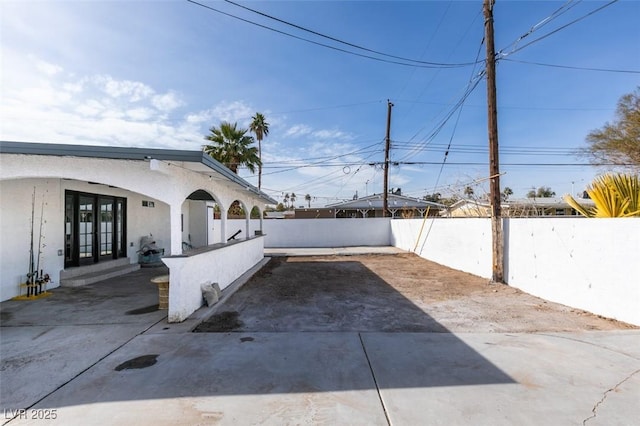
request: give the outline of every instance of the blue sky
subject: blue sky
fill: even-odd
[[[425,68],[414,61],[462,64],[484,59],[482,1],[258,1],[239,4],[336,39],[414,62],[383,56],[323,38],[222,1],[199,1],[202,5],[317,43],[403,64],[384,62],[327,48],[239,20],[187,1],[38,1],[0,2],[2,72],[0,86],[0,140],[200,150],[209,127],[226,120],[246,127],[255,111],[264,113],[271,129],[263,144],[263,190],[278,200],[292,191],[302,206],[305,193],[312,196],[314,206],[381,192],[387,99],[393,103],[391,132],[392,148],[389,186],[416,198],[435,191],[447,196],[461,193],[470,184],[478,196],[487,193],[488,166],[485,80],[481,79],[460,110],[453,110],[484,64]],[[586,146],[585,135],[613,119],[617,100],[640,85],[640,1],[619,1],[585,18],[608,1],[497,1],[495,7],[496,50],[502,52],[497,71],[502,187],[509,186],[520,197],[533,187],[550,186],[558,195],[581,191],[601,170],[583,164],[587,161],[574,155],[575,150]],[[602,72],[535,65],[518,61],[637,72]],[[258,177],[242,169],[239,174],[255,185]],[[546,37],[551,32],[581,17],[579,21]]]

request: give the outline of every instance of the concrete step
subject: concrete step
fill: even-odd
[[[130,258],[118,258],[120,259],[99,262],[94,264],[76,267],[67,268],[60,272],[60,280],[76,277],[81,275],[85,275],[91,273],[102,271],[119,267],[123,267],[131,264]]]
[[[61,273],[60,285],[63,287],[77,287],[87,285],[133,272],[140,268],[140,264],[130,264],[128,263],[123,265],[122,264],[110,267],[110,268],[86,271],[84,274],[74,274],[73,276],[63,278]]]

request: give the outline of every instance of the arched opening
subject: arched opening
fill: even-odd
[[[262,235],[264,211],[263,213],[258,206],[253,206],[250,216],[250,221],[249,228],[251,232],[250,236],[251,235]]]
[[[181,219],[182,243],[182,251],[184,252],[218,243],[223,241],[222,228],[219,218],[221,217],[221,208],[215,197],[207,191],[200,189],[191,193],[185,200],[182,206]]]
[[[239,200],[236,200],[231,203],[227,212],[227,224],[228,222],[227,230],[226,241],[245,239],[249,238],[249,226],[248,228],[250,214],[246,213],[251,211],[249,211],[244,203]]]

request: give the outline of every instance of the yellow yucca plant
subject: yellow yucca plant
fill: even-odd
[[[569,205],[586,217],[640,217],[640,180],[638,175],[624,174],[606,174],[595,179],[587,189],[587,192],[595,204],[593,207],[589,206],[583,206],[576,201],[572,196],[566,194],[563,198]]]

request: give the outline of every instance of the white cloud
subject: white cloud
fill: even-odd
[[[75,109],[75,111],[84,116],[96,116],[102,113],[106,108],[102,103],[94,99],[90,99],[85,102],[78,105]]]
[[[183,105],[183,102],[179,99],[177,94],[173,92],[168,92],[168,93],[152,96],[151,101],[152,105],[162,112],[169,112]]]
[[[302,124],[296,124],[291,127],[285,132],[285,136],[288,137],[300,137],[311,133],[312,132],[312,128],[306,125]]]
[[[319,139],[331,139],[350,140],[354,138],[347,133],[343,132],[339,130],[333,130],[323,129],[325,130],[320,130],[312,132],[312,136]]]
[[[185,117],[186,123],[196,124],[207,123],[211,122],[213,118],[213,114],[211,110],[204,110],[206,111],[201,111],[194,113],[190,113]]]
[[[59,73],[59,72],[63,71],[63,68],[57,65],[46,62],[33,57],[32,59],[34,62],[36,67],[40,72],[45,74],[49,76],[52,76]]]
[[[166,113],[183,105],[179,93],[171,91],[160,95],[151,87],[143,83],[129,80],[118,80],[108,75],[73,77],[60,72],[43,79],[40,71],[34,69],[32,60],[20,62],[3,76],[3,83],[10,81],[15,84],[3,86],[3,101],[0,105],[0,121],[2,125],[0,139],[17,141],[101,145],[138,146],[181,149],[200,149],[203,132],[200,122],[193,117],[205,117],[210,113],[197,111],[181,120],[167,120]],[[51,71],[56,69],[55,65],[49,63]]]
[[[154,94],[154,90],[145,84],[140,82],[125,80],[118,81],[107,75],[101,75],[93,77],[93,82],[105,93],[111,97],[116,98],[124,98],[132,102],[137,102],[148,98]]]
[[[146,121],[152,118],[155,114],[152,109],[143,107],[136,108],[130,109],[125,112],[126,116],[131,119],[137,121]]]
[[[238,122],[240,126],[248,126],[249,123],[254,113],[254,108],[253,108],[242,101],[227,102],[225,101],[215,106],[211,111],[212,118],[217,121]]]

